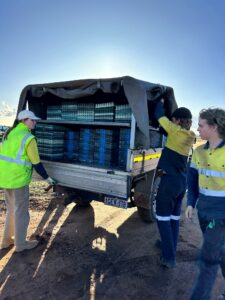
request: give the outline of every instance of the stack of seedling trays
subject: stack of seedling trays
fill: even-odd
[[[65,149],[64,156],[66,161],[69,160],[67,161],[77,162],[79,158],[79,130],[67,130],[65,134]]]
[[[51,105],[47,107],[47,119],[50,120],[61,120],[62,118],[61,113],[62,115],[62,109],[61,105]]]
[[[109,102],[107,103],[103,103],[95,104],[94,120],[97,122],[113,122],[114,120],[114,111],[115,107],[113,102]]]
[[[130,129],[128,128],[122,128],[120,129],[119,146],[119,167],[122,169],[126,169],[127,162],[127,158],[128,150],[130,146]]]
[[[40,158],[43,159],[55,161],[58,161],[63,159],[64,151],[64,134],[65,130],[63,126],[44,124],[37,124],[35,132],[37,139],[38,146]]]
[[[115,122],[130,122],[131,120],[131,116],[132,114],[130,106],[127,104],[123,104],[125,105],[116,105],[115,108]]]
[[[66,101],[62,103],[62,119],[69,120],[77,120],[77,102],[73,101]]]
[[[94,165],[102,167],[114,167],[118,165],[118,148],[119,134],[119,130],[117,129],[96,129],[95,133],[94,150]]]
[[[93,103],[78,103],[77,106],[77,121],[90,122],[94,122],[94,118],[95,104]]]
[[[89,128],[81,128],[80,130],[80,134],[79,153],[79,162],[82,164],[92,165],[93,163],[94,149],[94,145],[95,129]]]

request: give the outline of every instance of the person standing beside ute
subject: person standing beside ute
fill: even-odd
[[[206,300],[210,299],[211,293],[217,274],[220,264],[223,276],[225,279],[225,110],[218,108],[210,108],[200,111],[199,118],[199,125],[198,130],[201,138],[208,142],[196,148],[193,154],[188,176],[188,185],[187,208],[185,213],[187,218],[192,218],[193,209],[197,204],[199,224],[203,234],[203,243],[200,255],[199,274],[192,293],[191,300]],[[225,300],[225,291],[218,299]]]
[[[164,115],[164,108],[162,102],[158,100],[155,111],[155,116],[163,129],[167,133],[167,138],[165,146],[163,150],[157,167],[161,171],[162,175],[156,198],[156,215],[157,223],[161,239],[160,246],[162,253],[160,259],[160,263],[163,267],[172,268],[176,266],[176,250],[179,231],[179,221],[180,217],[182,200],[186,191],[186,181],[188,157],[191,149],[195,140],[195,134],[190,129],[192,122],[192,114],[187,108],[181,107],[175,110],[172,115],[172,122]]]
[[[2,241],[0,247],[0,249],[4,249],[14,244],[15,244],[15,251],[18,252],[31,249],[38,245],[38,240],[26,240],[28,226],[29,224],[29,187],[32,177],[32,171],[33,167],[42,178],[52,185],[53,185],[57,182],[49,176],[40,161],[37,145],[35,137],[30,131],[35,128],[36,120],[41,119],[34,115],[34,113],[28,110],[24,110],[19,113],[17,118],[14,123],[13,127],[6,132],[2,145],[0,147],[0,188],[4,188],[6,206],[7,210]]]

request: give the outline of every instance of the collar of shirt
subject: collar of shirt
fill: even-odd
[[[223,147],[225,144],[225,139],[223,140],[222,141],[215,149]],[[203,148],[205,149],[209,149],[209,142],[207,142],[204,146]]]

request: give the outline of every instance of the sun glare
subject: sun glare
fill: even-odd
[[[86,77],[101,78],[105,78],[120,77],[126,75],[130,75],[131,67],[129,55],[124,53],[123,49],[114,48],[110,48],[104,47],[106,48],[98,48],[92,49],[91,54],[88,50],[83,53],[79,63],[79,70],[83,70],[82,71],[81,77],[88,78]]]

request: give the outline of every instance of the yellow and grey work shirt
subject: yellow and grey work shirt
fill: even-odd
[[[209,149],[209,143],[197,147],[193,154],[193,155],[188,178],[188,204],[194,207],[198,199],[197,206],[199,213],[203,218],[210,219],[225,219],[225,141],[224,139],[216,149]]]
[[[172,122],[166,117],[162,117],[158,119],[160,124],[167,133],[167,139],[165,147],[162,152],[162,154],[158,166],[159,168],[164,170],[167,174],[171,174],[175,175],[180,174],[186,176],[187,157],[188,157],[190,150],[193,145],[195,138],[194,132],[187,130],[176,124]]]

